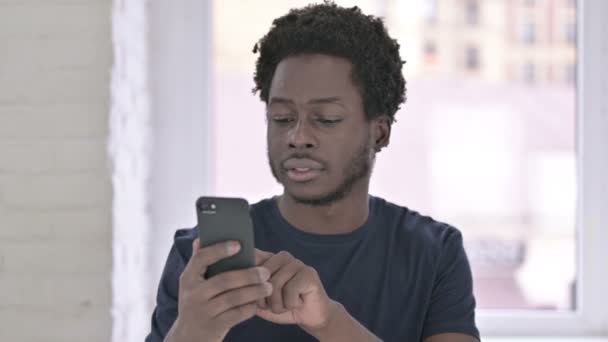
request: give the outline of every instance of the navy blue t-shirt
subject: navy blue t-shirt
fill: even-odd
[[[329,297],[342,304],[355,319],[384,341],[421,341],[430,336],[442,333],[463,333],[480,338],[475,323],[475,301],[472,291],[472,276],[460,233],[457,229],[376,197],[370,196],[370,214],[365,224],[351,233],[336,235],[320,235],[303,232],[288,223],[280,213],[275,198],[263,200],[251,206],[256,248],[274,253],[287,251],[306,264],[316,269]],[[146,342],[161,342],[177,317],[178,289],[179,277],[192,253],[192,242],[198,235],[196,228],[177,231],[158,289],[157,304],[152,316],[151,332]],[[232,328],[224,341],[316,341],[296,325],[279,325],[254,317]]]

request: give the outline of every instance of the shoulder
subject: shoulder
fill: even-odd
[[[198,237],[198,231],[196,226],[192,228],[187,228],[179,229],[175,232],[174,237],[173,248],[179,258],[183,260],[185,263],[189,260],[192,255],[192,244],[194,240]]]
[[[378,197],[374,197],[379,222],[383,222],[386,226],[391,227],[393,231],[391,232],[395,238],[408,243],[408,245],[418,247],[415,249],[422,249],[433,254],[441,254],[444,249],[453,246],[462,245],[462,234],[458,229],[449,224],[437,220],[430,216],[422,214],[416,211],[400,205],[390,202]]]
[[[271,215],[272,211],[274,207],[274,202],[275,198],[271,197],[272,198],[266,198],[259,201],[250,205],[250,214],[253,219],[261,218],[267,215]]]
[[[261,240],[266,240],[262,236],[267,236],[273,232],[272,227],[277,224],[277,216],[278,210],[276,207],[275,198],[274,197],[263,199],[250,205],[250,216],[252,221],[256,243],[261,242]]]

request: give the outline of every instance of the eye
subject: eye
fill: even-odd
[[[317,121],[318,122],[324,125],[331,126],[332,126],[342,121],[342,119],[330,119],[318,118]]]
[[[287,124],[293,121],[293,118],[289,116],[273,116],[271,120],[275,123],[281,125]]]

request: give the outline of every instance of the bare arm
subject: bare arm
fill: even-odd
[[[370,341],[382,341],[378,337],[368,330],[349,314],[345,308],[340,303],[334,302],[336,306],[333,317],[326,326],[319,330],[315,331],[308,331],[314,336],[322,342],[327,341],[337,342],[344,341]]]

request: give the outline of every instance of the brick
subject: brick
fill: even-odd
[[[100,242],[112,235],[112,217],[110,207],[86,209],[48,210],[20,210],[14,209],[8,210],[0,206],[0,221],[2,225],[0,229],[0,240],[7,242],[21,242],[37,240],[43,240],[51,243],[77,241],[83,243]]]
[[[42,240],[35,240],[19,242],[0,240],[0,254],[4,260],[0,273],[10,276],[37,274],[41,276],[56,275],[97,275],[110,277],[112,261],[111,239],[109,235],[103,240],[87,243],[76,241],[57,241],[49,242]]]
[[[111,315],[109,310],[84,310],[78,314],[63,315],[52,312],[42,312],[32,311],[25,308],[4,308],[0,307],[0,321],[2,321],[2,329],[0,329],[0,341],[7,341],[34,342],[80,342],[84,341],[107,342],[111,340]]]
[[[2,52],[0,56],[0,74],[16,74],[31,73],[37,71],[47,71],[71,69],[85,69],[95,67],[103,69],[111,64],[112,56],[110,47],[111,43],[109,37],[96,39],[74,38],[67,38],[60,37],[52,39],[11,39],[0,41]]]
[[[87,171],[107,168],[106,138],[95,138],[93,139],[14,139],[8,140],[0,139],[0,172],[13,173],[19,172],[20,174],[65,171]]]
[[[77,314],[87,310],[111,306],[111,281],[109,275],[41,275],[33,273],[19,275],[3,273],[0,277],[0,306],[7,308],[15,308],[40,312],[50,312],[64,315]]]
[[[105,170],[109,175],[109,163],[107,153],[107,142],[105,138],[70,140],[64,140],[55,144],[57,148],[55,156],[56,156],[54,167],[55,170],[70,171]]]
[[[110,36],[110,26],[111,14],[109,1],[101,1],[85,3],[66,3],[47,1],[29,5],[25,4],[3,5],[0,14],[0,38],[38,38],[61,37],[100,37]]]
[[[111,12],[113,0],[0,0],[0,323],[0,341],[46,342],[107,341],[112,340],[112,191],[106,144],[109,128],[111,66],[113,62]]]
[[[55,158],[53,147],[49,143],[39,142],[28,140],[0,140],[0,172],[15,171],[19,172],[46,171],[52,169],[53,162]]]
[[[0,74],[0,86],[3,90],[0,94],[0,105],[33,104],[90,103],[106,103],[109,99],[109,85],[110,75],[109,71],[96,68],[91,69],[43,71],[32,73],[16,74],[6,73]]]
[[[51,175],[42,175],[0,174],[0,204],[7,208],[36,209],[70,209],[100,207],[108,207],[111,203],[111,187],[110,178],[107,170],[95,171],[97,172],[70,173]]]
[[[80,4],[93,3],[98,3],[104,0],[0,0],[0,5],[22,5],[20,6],[29,5],[34,5],[47,4],[51,3],[62,5]],[[111,1],[107,0],[105,1]]]
[[[59,103],[52,105],[28,105],[24,104],[6,105],[0,105],[0,137],[5,138],[81,138],[104,137],[108,135],[109,130],[108,118],[109,106],[104,103],[97,104],[93,103],[71,104]]]

